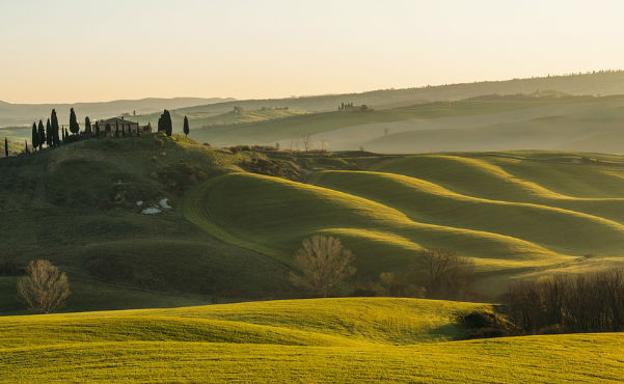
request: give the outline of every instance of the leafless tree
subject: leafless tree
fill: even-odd
[[[518,326],[528,332],[563,331],[619,331],[624,330],[624,270],[615,270],[606,272],[583,274],[573,276],[559,275],[532,281],[519,282],[511,285],[505,297],[510,317]]]
[[[26,275],[19,280],[17,286],[17,291],[19,296],[28,306],[32,310],[41,313],[49,313],[62,306],[66,301],[70,294],[69,283],[66,274],[62,272],[50,262],[46,260],[34,260],[29,263],[26,269]]]
[[[469,259],[457,255],[452,251],[444,249],[430,249],[423,252],[422,259],[423,267],[421,270],[421,285],[425,288],[427,297],[434,298],[457,298],[465,296],[467,292],[474,280],[474,264]]]
[[[295,256],[295,261],[300,273],[291,272],[290,277],[290,281],[298,287],[308,290],[311,294],[326,297],[333,293],[337,285],[353,275],[356,270],[352,265],[354,260],[353,254],[348,250],[344,248],[340,240],[334,237],[322,236],[314,236],[303,241],[302,248],[298,250]]]
[[[309,152],[310,148],[311,150],[312,142],[311,135],[307,134],[306,134],[302,137],[302,141],[304,148],[305,152]]]

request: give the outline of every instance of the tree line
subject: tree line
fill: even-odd
[[[526,332],[531,333],[564,332],[619,331],[624,331],[624,269],[570,276],[555,276],[535,281],[519,282],[511,285],[505,297],[510,319],[513,323]]]

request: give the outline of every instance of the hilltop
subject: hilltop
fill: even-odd
[[[244,148],[218,149],[176,136],[151,135],[140,137],[90,139],[32,155],[0,160],[0,240],[6,249],[2,256],[20,265],[37,258],[48,258],[69,274],[73,293],[67,310],[104,309],[203,304],[214,301],[275,297],[284,298],[302,296],[288,283],[287,274],[293,267],[293,254],[303,239],[318,233],[339,237],[356,255],[357,274],[349,286],[364,289],[384,272],[402,271],[414,265],[424,248],[447,248],[472,259],[478,268],[476,295],[495,300],[510,281],[562,272],[595,271],[622,265],[624,253],[624,160],[621,156],[564,152],[505,152],[408,155],[380,155],[363,152],[294,152]],[[16,275],[0,276],[0,307],[3,313],[19,311],[22,307],[15,299]],[[142,212],[149,206],[161,212],[153,216]]]
[[[156,310],[137,310],[0,318],[0,334],[4,343],[0,348],[0,382],[23,383],[36,381],[109,382],[288,382],[349,383],[389,381],[402,383],[415,382],[447,383],[468,382],[497,383],[525,382],[540,383],[580,382],[589,383],[618,382],[624,379],[621,359],[622,335],[616,333],[543,336],[464,340],[465,330],[456,322],[459,316],[475,310],[491,311],[488,305],[455,302],[406,299],[374,299],[369,298],[281,301],[233,304]]]

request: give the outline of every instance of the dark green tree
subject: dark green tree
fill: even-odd
[[[8,138],[7,140],[6,136],[4,140],[5,148],[5,157],[9,157]]]
[[[59,146],[61,142],[59,135],[59,125],[57,115],[55,109],[53,109],[51,115],[51,120],[50,118],[51,126],[51,130],[53,137],[53,145],[55,146]]]
[[[100,122],[96,121],[95,126],[95,136],[98,137],[100,136],[100,130],[99,123]]]
[[[25,146],[25,153],[27,154],[29,153],[29,149],[27,140],[26,139],[24,140]]]
[[[164,110],[164,111],[161,115],[158,121],[158,132],[164,132],[168,135],[166,136],[171,136],[172,132],[172,121],[170,113],[168,110]]]
[[[184,118],[183,131],[187,138],[190,132],[189,120],[188,119],[186,115]]]
[[[39,147],[39,136],[36,123],[34,121],[32,128],[32,134],[31,139],[33,150],[34,150]]]
[[[46,139],[45,128],[43,123],[41,119],[38,124],[38,138],[39,148],[41,151],[45,142],[46,144]]]
[[[69,129],[72,134],[77,135],[80,131],[80,126],[79,126],[75,112],[73,108],[70,109],[70,114]]]
[[[54,145],[54,137],[52,131],[50,119],[47,119],[46,124],[45,130],[46,134],[46,143],[48,147],[53,147]]]
[[[92,128],[90,118],[87,116],[85,119],[85,134],[89,135],[89,137],[92,133]]]

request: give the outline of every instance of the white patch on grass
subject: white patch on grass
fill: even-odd
[[[145,209],[140,212],[145,215],[154,215],[162,213],[162,212],[163,211],[158,208],[154,207],[150,207]]]
[[[159,206],[163,209],[171,209],[173,208],[169,205],[168,200],[167,198],[164,198],[159,201]]]

